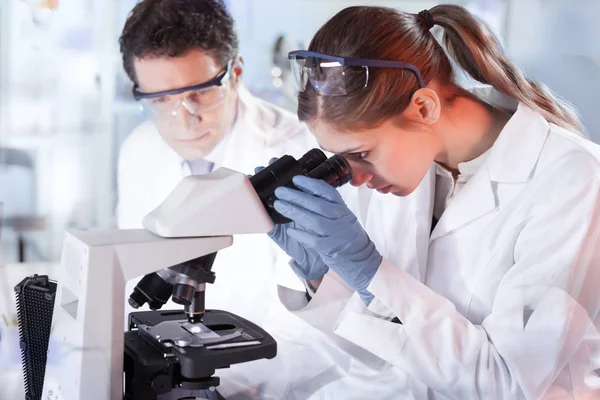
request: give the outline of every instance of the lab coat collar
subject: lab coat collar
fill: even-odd
[[[506,125],[490,150],[485,163],[459,192],[442,215],[430,237],[431,241],[446,235],[483,216],[499,209],[500,205],[497,189],[498,183],[526,183],[531,177],[549,131],[549,125],[540,114],[520,103],[518,108]]]
[[[238,90],[238,116],[235,130],[240,129],[246,132],[251,129],[256,135],[261,136],[267,144],[274,140],[281,140],[280,131],[276,129],[265,129],[265,127],[277,127],[281,121],[281,114],[273,111],[273,108],[264,106],[265,102],[251,94],[245,86],[241,85]],[[239,134],[244,134],[244,132],[239,132]]]
[[[497,209],[499,205],[497,199],[492,181],[490,181],[488,174],[487,167],[484,165],[454,197],[442,215],[430,236],[430,242],[462,227],[472,221]]]
[[[549,123],[537,112],[520,103],[514,115],[507,123],[492,147],[487,162],[487,166],[490,180],[500,183],[523,183],[529,180],[537,162],[550,129]]]
[[[235,120],[229,133],[219,145],[219,159],[215,161],[214,169],[224,166],[229,167],[236,164],[236,152],[229,151],[234,148],[239,148],[241,142],[245,136],[253,134],[263,134],[264,129],[260,129],[255,121],[259,121],[256,109],[257,107],[257,100],[248,90],[244,85],[240,85],[238,89],[238,99]]]
[[[477,84],[466,89],[485,102],[513,114],[511,118],[503,129],[490,150],[486,162],[490,180],[501,183],[523,183],[528,181],[536,164],[549,130],[549,124],[539,113],[510,97],[498,91],[489,85]]]

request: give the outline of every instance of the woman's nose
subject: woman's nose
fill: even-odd
[[[360,169],[353,168],[353,176],[351,181],[351,185],[357,187],[362,185],[368,182],[372,179],[373,175],[365,171],[361,171]]]

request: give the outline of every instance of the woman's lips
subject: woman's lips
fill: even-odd
[[[376,189],[379,193],[386,194],[390,192],[392,188],[392,185],[386,185],[388,186],[381,187]]]

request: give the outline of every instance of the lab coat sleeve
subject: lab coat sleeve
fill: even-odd
[[[279,286],[279,298],[286,309],[323,334],[336,346],[355,360],[371,368],[380,370],[390,365],[383,359],[346,339],[334,333],[334,327],[337,319],[353,297],[354,291],[334,272],[330,270],[323,278],[321,283],[310,300],[306,295],[306,290],[293,290],[289,287]],[[375,299],[365,311],[366,315],[374,316],[373,323],[391,332],[396,332],[389,328],[389,321],[394,317],[384,304]],[[357,300],[362,304],[361,299]]]
[[[598,332],[600,265],[600,208],[598,179],[593,178],[579,189],[563,195],[561,199],[526,221],[518,236],[514,249],[514,264],[500,282],[491,313],[480,325],[475,325],[457,311],[453,303],[433,291],[385,258],[368,289],[402,320],[402,325],[394,324],[366,314],[365,309],[356,295],[351,299],[334,326],[335,333],[361,346],[405,371],[437,392],[454,399],[561,399],[565,398],[584,399],[600,398],[600,337]]]

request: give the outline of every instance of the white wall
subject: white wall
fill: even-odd
[[[600,15],[600,0],[511,0],[508,45],[512,56],[533,77],[545,83],[552,89],[577,107],[592,139],[600,143],[600,117],[598,112],[600,108],[600,25],[597,20]]]

